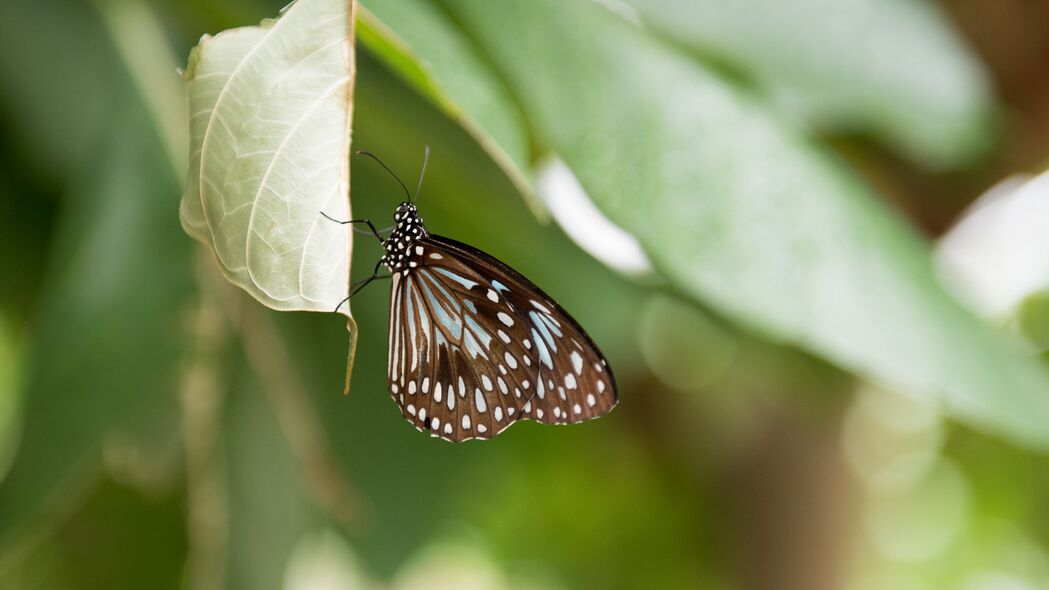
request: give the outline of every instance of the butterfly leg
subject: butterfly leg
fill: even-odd
[[[392,275],[379,275],[379,270],[382,264],[381,259],[376,265],[371,276],[354,283],[351,286],[351,291],[350,295],[341,301],[339,303],[333,311],[334,312],[338,312],[342,305],[348,301],[358,292],[374,280],[387,279]]]
[[[359,230],[355,226],[353,230],[359,233],[372,235],[381,242],[385,241],[379,230],[377,230],[371,221],[367,219],[338,220],[331,217],[323,212],[319,212],[322,216],[334,222],[342,225],[359,223],[363,223],[367,225],[370,231]]]

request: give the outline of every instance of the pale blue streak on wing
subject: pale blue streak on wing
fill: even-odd
[[[537,333],[536,329],[532,328],[531,332],[536,348],[539,353],[541,362],[547,365],[551,369],[553,369],[551,356],[541,336]]]
[[[490,348],[490,344],[493,337],[477,323],[472,316],[466,315],[465,320],[467,325],[476,335],[486,349]]]
[[[470,280],[448,269],[441,267],[431,267],[436,271],[448,277],[462,285],[468,290],[479,283]]]
[[[457,340],[461,338],[462,324],[458,316],[453,317],[449,315],[445,308],[433,293],[430,288],[428,282],[420,281],[422,287],[431,307],[436,315],[438,320]],[[448,300],[454,302],[454,300],[448,299]]]
[[[418,342],[416,334],[416,328],[414,304],[412,293],[406,291],[407,297],[403,297],[406,301],[408,321],[411,338],[410,345],[412,348],[412,364],[411,368],[414,372],[418,364]]]
[[[466,330],[463,334],[462,342],[464,347],[471,356],[472,357],[482,357],[488,360],[487,356],[480,346],[473,334],[470,330]]]
[[[558,337],[562,337],[563,334],[554,321],[551,317],[544,313],[539,316],[544,322],[550,331],[551,331]]]
[[[498,291],[502,291],[509,292],[509,289],[504,285],[497,280],[492,280],[491,283],[494,288]]]
[[[461,312],[461,307],[458,299],[451,294],[432,273],[427,270],[420,270],[417,274],[438,289],[441,295],[443,295],[449,303],[454,312],[458,314]]]
[[[546,323],[542,321],[539,313],[532,311],[529,315],[535,326],[546,340],[550,348],[554,353],[558,350],[553,336],[547,327]]]

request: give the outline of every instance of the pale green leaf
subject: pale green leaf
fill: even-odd
[[[351,246],[350,228],[323,218],[321,211],[336,219],[349,219],[349,151],[354,69],[351,0],[297,0],[276,20],[204,37],[192,53],[185,74],[190,112],[190,166],[181,208],[183,227],[193,236],[211,247],[225,276],[267,306],[280,310],[331,311],[346,296]]]
[[[936,168],[960,165],[988,147],[991,136],[989,123],[993,105],[986,73],[931,1],[865,0],[802,0],[788,3],[774,0],[744,0],[729,2],[714,0],[624,0],[647,26],[706,57],[725,63],[756,84],[771,101],[786,112],[830,130],[871,132],[925,166]]]
[[[816,125],[836,130],[872,132],[920,163],[934,168],[960,164],[987,147],[990,137],[988,122],[993,103],[986,74],[933,2],[889,0],[734,0],[728,3],[720,0],[624,0],[647,26],[706,57],[728,65],[751,81],[783,111],[814,121]]]
[[[496,64],[525,109],[540,147],[559,152],[606,215],[637,238],[660,271],[684,292],[732,318],[775,339],[791,342],[857,373],[901,389],[942,401],[956,415],[1026,443],[1049,447],[1049,377],[1043,367],[1025,357],[957,305],[934,279],[928,246],[883,207],[862,186],[809,143],[762,111],[761,106],[684,56],[590,2],[539,0],[529,2],[446,0],[479,52]]]
[[[435,3],[417,0],[372,0],[363,4],[368,10],[361,10],[359,21],[360,41],[389,67],[467,130],[503,169],[519,191],[535,205],[525,126],[520,111],[505,87],[488,65]]]

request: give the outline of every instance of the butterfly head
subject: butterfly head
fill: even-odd
[[[403,221],[412,217],[418,218],[416,205],[413,203],[408,201],[404,201],[396,209],[394,217],[399,224]]]
[[[396,224],[394,230],[384,242],[385,253],[381,261],[392,272],[406,272],[410,269],[417,267],[424,253],[422,246],[415,243],[427,235],[423,221],[418,215],[416,205],[407,201],[400,204],[395,212],[394,217]]]

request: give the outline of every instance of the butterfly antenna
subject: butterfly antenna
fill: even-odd
[[[400,178],[375,155],[365,150],[356,150],[355,154],[366,156],[374,160],[389,173],[391,174],[400,185],[409,199],[411,199],[411,195],[406,186]]]
[[[414,204],[417,200],[425,174],[430,153],[430,149],[428,145],[426,145],[424,153],[424,160],[416,190],[415,195],[410,201]]]

